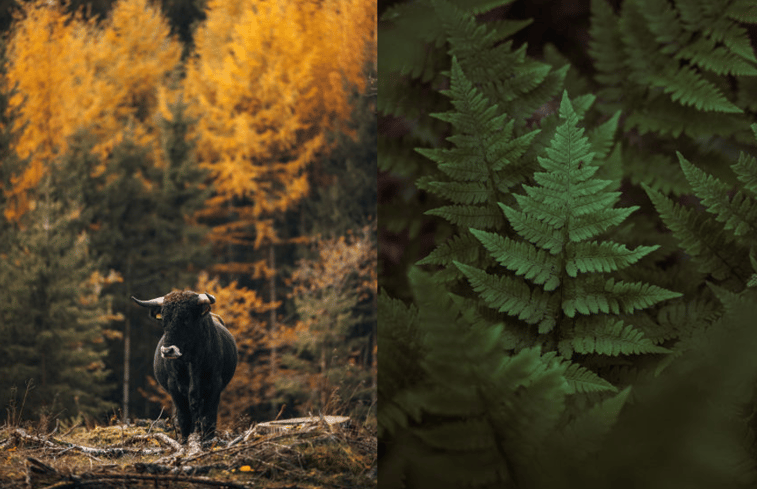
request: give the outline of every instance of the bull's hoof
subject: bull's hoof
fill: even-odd
[[[195,432],[195,433],[190,434],[187,440],[187,450],[185,456],[190,457],[196,455],[202,452],[201,440],[199,434]]]

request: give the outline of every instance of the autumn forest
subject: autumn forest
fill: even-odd
[[[174,290],[189,289],[215,295],[214,307],[236,338],[241,362],[220,403],[219,428],[229,429],[280,415],[303,416],[321,411],[365,418],[376,416],[376,3],[370,0],[321,1],[215,0],[185,2],[190,15],[176,14],[178,1],[119,0],[111,3],[63,4],[53,1],[18,2],[0,43],[0,273],[0,416],[46,423],[98,423],[124,419],[168,417],[171,400],[153,379],[152,358],[162,327],[128,298],[152,299]]]

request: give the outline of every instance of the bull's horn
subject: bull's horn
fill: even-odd
[[[141,306],[144,307],[158,307],[163,305],[164,297],[160,297],[150,300],[144,301],[137,299],[132,295],[131,299]]]
[[[198,304],[211,304],[215,303],[215,297],[210,294],[206,293],[198,295]]]

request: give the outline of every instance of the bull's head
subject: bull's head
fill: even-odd
[[[131,297],[140,306],[149,308],[152,317],[162,322],[164,330],[163,345],[160,350],[161,357],[167,359],[177,359],[188,351],[187,345],[191,344],[193,340],[197,340],[204,317],[210,312],[211,306],[215,301],[215,297],[207,293],[199,294],[189,291],[178,291],[150,300],[144,301]]]

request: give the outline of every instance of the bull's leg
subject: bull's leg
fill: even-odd
[[[196,433],[202,437],[204,432],[203,419],[203,414],[205,411],[205,405],[209,402],[207,388],[203,389],[203,386],[192,383],[189,390],[189,408],[191,415],[191,424],[190,429],[191,433]]]
[[[199,427],[203,440],[210,440],[215,436],[215,432],[217,419],[217,412],[220,400],[220,390],[219,392],[210,394],[205,400],[203,407],[201,411],[199,420],[200,424]]]
[[[214,436],[215,430],[217,410],[220,393],[207,392],[203,395],[194,397],[191,402],[197,400],[192,411],[193,417],[193,424],[192,431],[198,433],[203,441],[210,439]]]
[[[181,441],[185,443],[192,430],[192,420],[189,402],[187,398],[179,395],[180,396],[172,396],[174,407],[174,411],[175,423],[181,434]]]

